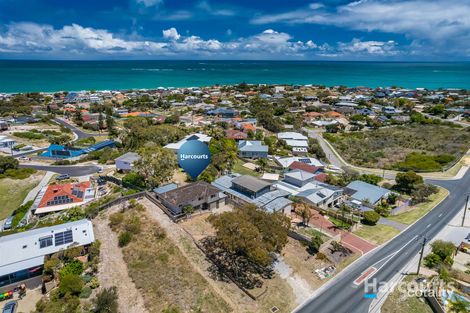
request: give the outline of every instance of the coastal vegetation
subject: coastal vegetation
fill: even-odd
[[[376,129],[372,131],[334,133],[328,133],[324,136],[347,162],[357,166],[398,170],[403,171],[411,170],[416,171],[439,171],[444,169],[462,156],[470,147],[470,131],[461,128],[435,124],[413,124],[405,126],[398,126]]]

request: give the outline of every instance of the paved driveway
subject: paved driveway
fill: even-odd
[[[331,222],[323,216],[316,211],[312,209],[312,216],[309,222],[309,224],[313,225],[317,228],[321,229],[333,236],[340,234],[341,238],[341,242],[350,248],[351,248],[357,252],[364,254],[376,247],[377,246],[347,231],[342,230],[337,227]]]

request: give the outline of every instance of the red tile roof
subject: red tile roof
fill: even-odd
[[[247,134],[241,131],[232,129],[228,129],[230,130],[226,130],[225,132],[228,139],[235,139],[240,140],[245,139],[247,138]]]
[[[40,202],[38,206],[39,208],[51,206],[53,205],[47,203],[53,201],[58,198],[55,197],[64,196],[69,199],[73,201],[68,203],[82,202],[83,198],[78,197],[72,193],[74,187],[79,189],[82,193],[83,197],[86,189],[90,188],[91,184],[89,180],[85,182],[77,183],[71,183],[56,185],[49,185]],[[62,204],[67,204],[65,203],[59,203]]]
[[[320,168],[301,162],[297,161],[293,161],[289,167],[289,169],[293,170],[297,169],[305,171],[310,173],[314,173],[318,171]]]
[[[317,175],[313,178],[316,180],[320,182],[323,182],[323,184],[326,180],[328,175],[325,173],[321,173]]]

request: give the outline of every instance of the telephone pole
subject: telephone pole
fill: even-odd
[[[463,215],[462,222],[461,226],[463,227],[464,226],[466,214],[468,205],[469,197],[469,195],[467,195],[465,206]]]
[[[424,249],[426,244],[426,237],[423,237],[423,239],[421,251],[418,265],[417,274],[418,276],[420,272],[420,270],[421,264],[424,253]]]

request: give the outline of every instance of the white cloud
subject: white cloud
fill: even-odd
[[[338,50],[343,53],[356,55],[359,54],[377,55],[386,56],[395,55],[399,53],[396,49],[396,43],[393,41],[389,41],[385,42],[381,41],[362,41],[356,38],[348,43],[340,42],[338,45]]]
[[[232,10],[224,8],[213,8],[209,1],[205,0],[203,0],[196,5],[196,7],[210,14],[210,15],[221,16],[232,16],[236,13]]]
[[[362,41],[356,39],[349,43],[339,43],[337,47],[332,47],[327,44],[317,44],[313,40],[295,41],[289,33],[268,29],[255,35],[222,41],[215,39],[204,39],[195,35],[182,35],[173,27],[162,31],[164,40],[144,40],[137,36],[124,37],[114,34],[108,30],[85,27],[77,24],[67,25],[57,29],[49,25],[43,25],[32,23],[14,23],[6,26],[5,30],[0,33],[0,51],[11,56],[28,56],[58,58],[84,58],[110,56],[125,57],[150,57],[154,56],[185,57],[193,58],[200,57],[229,58],[308,58],[319,56],[336,54],[341,55],[392,55],[396,53],[396,42]]]
[[[163,35],[164,38],[172,40],[176,40],[180,39],[181,36],[173,26],[172,28],[165,30],[162,31]]]
[[[401,34],[413,41],[420,41],[427,42],[426,49],[439,47],[441,52],[453,47],[463,52],[470,50],[470,1],[464,0],[399,0],[395,1],[385,0],[361,0],[337,7],[332,10],[318,5],[312,5],[308,8],[270,15],[263,15],[257,16],[250,21],[255,24],[285,23],[294,24],[314,24],[329,25],[367,32],[377,31],[387,33]]]
[[[137,5],[138,4],[141,4],[147,7],[157,6],[163,3],[163,0],[136,0]]]

